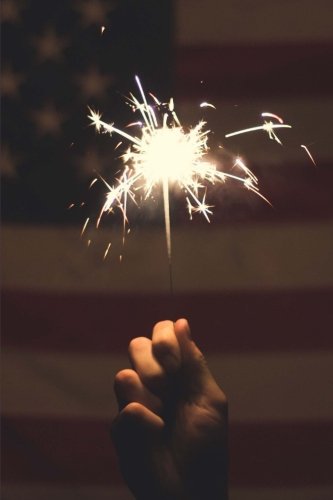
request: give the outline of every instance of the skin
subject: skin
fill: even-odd
[[[115,376],[115,391],[119,407],[119,412],[112,425],[112,436],[117,452],[121,469],[125,480],[137,500],[227,500],[227,398],[215,381],[201,352],[192,339],[187,321],[182,318],[174,323],[170,321],[161,321],[154,326],[151,339],[144,337],[133,338],[129,346],[129,357],[133,369],[123,369]]]

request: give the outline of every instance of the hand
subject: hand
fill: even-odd
[[[129,353],[132,369],[125,369],[117,373],[115,380],[115,389],[120,411],[112,425],[112,434],[124,478],[137,500],[227,500],[227,406],[226,397],[215,381],[202,354],[191,338],[187,320],[181,319],[176,322],[164,321],[157,323],[154,328],[151,340],[145,337],[139,337],[132,340],[129,346]]]

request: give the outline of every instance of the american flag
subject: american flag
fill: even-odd
[[[258,1],[180,0],[79,0],[75,1],[1,0],[2,45],[2,137],[1,160],[3,235],[2,339],[3,349],[2,420],[2,490],[4,500],[131,499],[118,470],[109,434],[110,421],[117,411],[112,392],[113,375],[128,364],[126,357],[127,343],[136,335],[148,335],[155,320],[187,316],[196,339],[230,401],[230,477],[231,499],[280,499],[325,500],[332,497],[333,425],[333,312],[333,174],[332,119],[333,59],[332,2],[327,0]],[[190,221],[180,200],[173,199],[172,217],[174,296],[170,296],[162,214],[160,210],[135,212],[120,264],[115,250],[103,261],[104,244],[118,235],[118,222],[108,218],[98,231],[89,230],[80,240],[81,227],[86,218],[98,210],[105,194],[103,182],[87,190],[96,171],[112,181],[120,165],[112,138],[95,134],[86,117],[88,105],[101,110],[109,121],[125,126],[132,114],[123,97],[135,90],[134,74],[141,76],[145,89],[166,100],[173,95],[182,122],[189,125],[204,117],[213,133],[211,139],[245,158],[260,180],[261,191],[275,205],[273,210],[246,190],[226,185],[212,193],[214,212],[211,225],[197,219]],[[261,133],[225,139],[225,134],[257,123],[263,110],[281,115],[294,128],[280,135],[282,147]],[[198,105],[207,100],[217,107],[203,110]],[[315,160],[316,168],[302,145],[308,147]]]

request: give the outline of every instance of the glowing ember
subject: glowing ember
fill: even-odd
[[[318,166],[317,165],[314,159],[307,146],[305,145],[301,145],[301,146],[306,152],[314,165],[314,166]]]

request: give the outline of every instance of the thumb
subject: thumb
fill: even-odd
[[[132,402],[127,405],[116,417],[113,421],[111,427],[111,434],[112,440],[117,450],[120,459],[131,463],[136,461],[143,449],[147,449],[153,443],[157,441],[164,427],[164,423],[162,419],[140,403]]]
[[[139,439],[141,438],[146,439],[150,436],[155,437],[164,427],[163,419],[140,403],[135,402],[131,402],[119,413],[112,423],[111,432],[113,439],[115,443],[134,438]]]
[[[139,403],[133,402],[127,405],[117,416],[112,424],[111,431],[112,438],[118,457],[120,469],[127,485],[135,495],[135,498],[159,498],[155,492],[158,488],[155,483],[154,476],[155,476],[153,458],[153,451],[157,449],[159,445],[164,423],[161,418]]]
[[[218,386],[208,366],[204,356],[191,337],[190,328],[186,319],[178,319],[174,325],[175,334],[177,338],[180,347],[182,362],[183,373],[186,379],[191,395],[200,393],[209,396],[214,394],[218,391],[221,394],[221,390]]]

